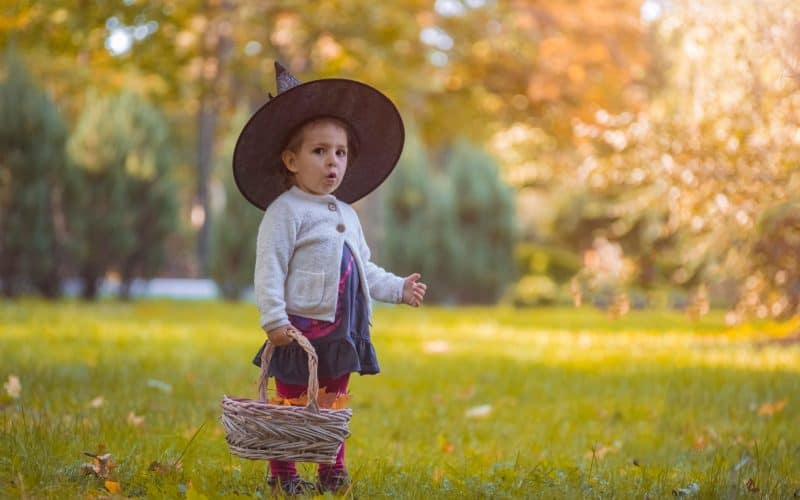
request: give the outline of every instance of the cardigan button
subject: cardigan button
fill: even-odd
[[[328,204],[328,209],[331,211],[336,211],[337,209],[336,204],[332,202]]]
[[[338,224],[336,228],[338,232],[343,233],[345,230],[345,226],[342,224]]]

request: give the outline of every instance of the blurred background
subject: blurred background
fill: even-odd
[[[232,148],[245,121],[275,90],[273,62],[278,59],[302,80],[336,76],[362,80],[381,89],[397,103],[407,126],[407,142],[398,169],[382,187],[357,205],[376,262],[398,274],[420,271],[429,285],[429,302],[445,304],[502,303],[517,305],[592,304],[619,316],[632,308],[671,307],[699,316],[712,307],[726,307],[730,323],[748,317],[789,318],[800,310],[800,3],[787,0],[580,0],[568,1],[419,0],[363,1],[123,0],[2,0],[0,10],[0,285],[3,296],[135,297],[161,295],[247,299],[251,291],[256,232],[262,213],[239,196],[231,176]]]

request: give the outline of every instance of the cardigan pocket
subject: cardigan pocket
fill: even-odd
[[[292,278],[289,282],[289,302],[302,309],[311,309],[317,307],[322,301],[324,295],[325,273],[300,270],[299,269],[294,271]]]

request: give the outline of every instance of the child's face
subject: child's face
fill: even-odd
[[[331,122],[321,122],[311,124],[303,129],[303,139],[297,151],[285,150],[282,155],[283,162],[288,170],[294,174],[294,185],[306,192],[319,195],[331,193],[337,189],[341,183],[346,171],[348,159],[347,134],[343,128]]]

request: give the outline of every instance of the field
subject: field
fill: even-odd
[[[377,309],[372,334],[383,370],[379,376],[354,377],[351,384],[352,434],[347,443],[347,461],[353,481],[348,498],[665,498],[673,495],[701,498],[788,498],[800,495],[800,346],[767,342],[799,327],[797,322],[751,324],[728,329],[720,312],[693,322],[675,312],[635,312],[615,321],[592,309],[515,310],[498,308],[458,309],[387,307]],[[255,397],[257,369],[248,363],[262,341],[254,305],[160,301],[49,304],[23,301],[0,304],[0,498],[169,497],[201,498],[266,497],[264,464],[230,456],[219,421],[222,394]],[[97,477],[81,467],[94,461],[83,453],[112,454],[114,467]],[[313,478],[313,466],[302,466],[303,475]]]

